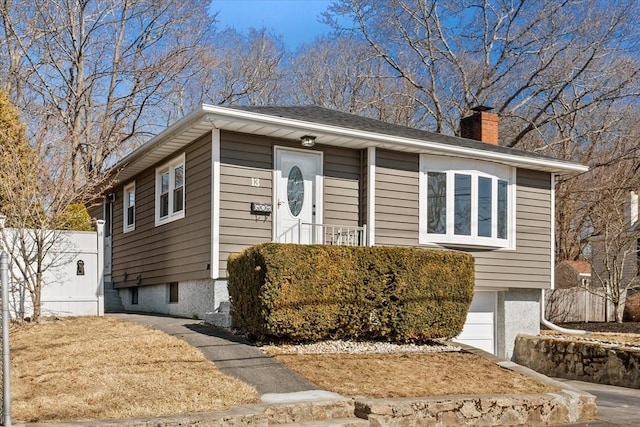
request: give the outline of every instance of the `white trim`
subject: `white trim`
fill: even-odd
[[[136,218],[136,185],[135,180],[128,184],[123,187],[123,233],[127,233],[135,230]],[[134,193],[134,211],[133,224],[127,224],[128,220],[129,198],[130,193]]]
[[[517,250],[517,231],[516,229],[517,225],[516,221],[517,215],[517,197],[518,189],[517,174],[517,170],[514,166],[512,169],[511,179],[509,187],[508,195],[510,203],[509,210],[508,228],[509,250]]]
[[[210,277],[216,280],[219,276],[220,244],[220,174],[220,129],[212,129],[212,139],[211,148],[212,152],[211,173],[211,254]]]
[[[515,168],[486,161],[444,157],[421,154],[420,159],[419,192],[419,244],[467,247],[483,247],[515,250],[515,214],[514,210],[515,192]],[[428,199],[427,195],[428,181],[428,172],[446,173],[446,234],[438,234],[428,233]],[[454,234],[455,200],[455,177],[458,173],[471,178],[471,212],[470,235],[458,235]],[[491,237],[478,236],[478,201],[479,181],[481,177],[491,179],[492,203],[492,212]],[[508,182],[507,231],[507,239],[501,239],[497,237],[497,189],[499,180]]]
[[[305,129],[309,131],[328,132],[334,134],[359,138],[373,142],[383,142],[387,144],[386,148],[393,149],[393,146],[401,146],[414,147],[418,149],[432,149],[445,155],[449,154],[459,155],[463,157],[491,160],[503,162],[516,162],[522,165],[539,166],[558,168],[558,172],[586,172],[589,167],[576,163],[553,159],[541,159],[458,146],[376,133],[305,121],[275,116],[211,105],[203,104],[200,109],[201,114],[210,113],[220,115],[222,119],[230,117],[244,119],[254,122],[268,123],[280,126],[288,126]]]
[[[104,253],[105,249],[104,242],[104,228],[105,220],[97,220],[96,223],[97,245],[96,251],[97,255],[97,259],[96,264],[97,264],[98,302],[98,316],[104,315],[104,284],[105,280],[104,259]]]
[[[253,128],[265,128],[270,125],[281,130],[290,130],[292,139],[310,133],[316,133],[319,141],[324,144],[339,146],[347,146],[349,142],[357,143],[361,148],[371,146],[401,151],[409,152],[482,159],[504,163],[518,167],[555,173],[567,173],[586,172],[588,167],[580,164],[560,159],[544,158],[534,158],[518,154],[514,149],[514,154],[497,152],[483,149],[458,146],[454,143],[448,144],[364,131],[300,120],[291,119],[224,107],[203,104],[119,161],[111,170],[118,170],[120,179],[125,181],[158,161],[162,154],[160,150],[166,144],[171,144],[171,151],[179,150],[194,139],[184,137],[185,132],[199,126],[211,129],[215,128],[237,130],[237,124],[246,124]],[[327,136],[329,141],[323,141]]]
[[[376,170],[376,147],[368,147],[367,152],[367,165],[368,169],[367,178],[367,224],[367,246],[375,246],[375,209],[376,193],[375,189],[376,177],[375,178]]]
[[[555,194],[556,178],[555,174],[551,174],[551,190],[550,197],[551,195],[550,208],[551,221],[550,244],[550,289],[555,289]],[[541,303],[544,307],[544,301],[541,301]],[[542,298],[544,298],[544,293],[542,293]]]
[[[186,185],[186,177],[187,173],[186,166],[186,157],[184,152],[182,154],[174,158],[155,169],[155,198],[154,202],[155,208],[155,226],[159,226],[185,217],[187,196]],[[174,170],[181,166],[183,167],[183,206],[181,211],[173,212],[173,193],[175,181],[174,180]],[[170,178],[169,180],[168,207],[169,211],[167,217],[160,218],[160,206],[161,184],[161,176],[169,171]]]

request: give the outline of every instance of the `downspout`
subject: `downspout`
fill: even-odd
[[[555,245],[555,197],[556,175],[552,173],[551,176],[551,184],[550,188],[551,192],[551,199],[550,203],[551,207],[551,233],[550,240],[551,244],[550,269],[550,281],[551,289],[553,289],[555,285],[555,255],[554,251]],[[591,333],[590,331],[569,329],[561,327],[549,321],[545,317],[545,289],[541,289],[540,314],[540,323],[548,328],[559,332],[578,335],[587,335]]]
[[[557,325],[551,322],[545,318],[545,289],[541,289],[541,299],[540,308],[541,306],[540,320],[541,324],[548,328],[562,333],[578,335],[588,335],[592,333],[591,331],[570,329],[564,328]]]

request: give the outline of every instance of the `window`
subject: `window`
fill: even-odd
[[[123,219],[123,232],[127,232],[131,231],[135,229],[135,182],[124,187],[123,198],[124,198]]]
[[[184,217],[185,209],[185,156],[183,154],[168,163],[156,169],[156,226],[179,219]]]
[[[419,240],[421,244],[440,244],[456,246],[480,246],[515,249],[515,202],[515,168],[487,162],[455,158],[448,158],[423,154],[420,159],[420,232]]]
[[[179,295],[178,288],[178,282],[170,282],[168,286],[168,290],[169,296],[168,301],[169,299],[169,303],[177,303],[178,301],[178,293]]]
[[[131,289],[130,287],[131,293],[131,305],[138,305],[138,287],[132,287]]]

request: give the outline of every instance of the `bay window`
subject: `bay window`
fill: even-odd
[[[419,243],[424,244],[435,244],[457,246],[481,246],[495,248],[515,249],[515,168],[483,161],[433,156],[422,154],[420,160],[420,228]]]

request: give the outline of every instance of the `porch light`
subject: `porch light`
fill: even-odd
[[[305,135],[300,138],[302,146],[307,148],[312,147],[315,145],[315,141],[316,137],[311,135]]]

